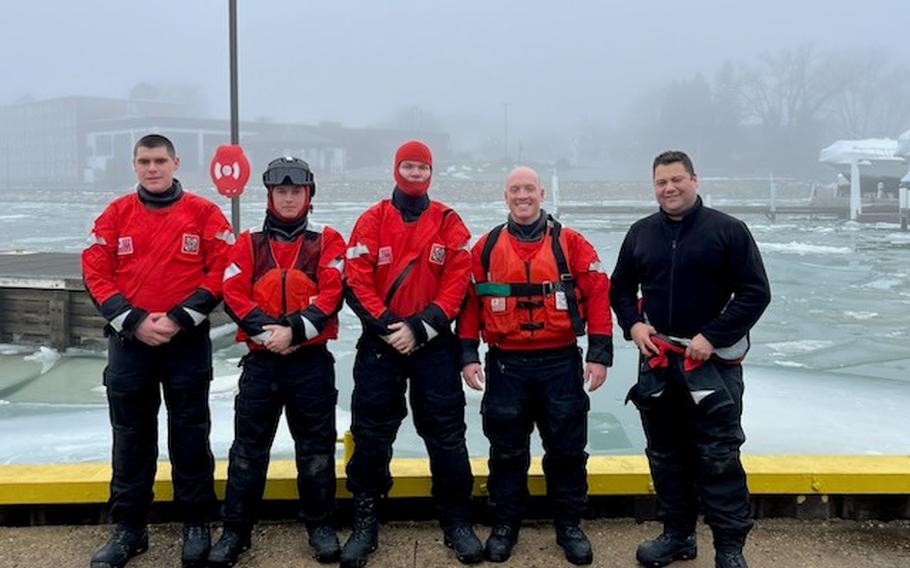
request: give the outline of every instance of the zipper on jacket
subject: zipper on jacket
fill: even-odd
[[[286,285],[287,269],[282,269],[281,276],[281,298],[282,318],[287,314],[287,306]]]
[[[668,333],[672,333],[673,327],[673,309],[674,287],[675,266],[677,249],[677,240],[675,237],[671,242],[671,255],[670,278],[670,284],[668,294],[669,294],[668,321]]]

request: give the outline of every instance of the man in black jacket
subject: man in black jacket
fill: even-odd
[[[690,158],[684,152],[668,151],[654,158],[653,183],[660,211],[634,223],[623,242],[612,278],[611,303],[627,340],[631,339],[642,354],[638,381],[628,394],[640,411],[647,442],[647,454],[658,500],[658,513],[665,526],[662,535],[639,546],[636,557],[642,565],[658,567],[696,555],[695,526],[700,504],[714,535],[717,568],[747,567],[741,550],[752,524],[745,473],[741,465],[739,449],[745,439],[741,424],[743,386],[741,361],[748,349],[748,334],[770,301],[769,285],[758,249],[744,222],[704,206],[697,193],[698,181]]]

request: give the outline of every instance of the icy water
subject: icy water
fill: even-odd
[[[772,284],[773,303],[752,333],[753,348],[746,363],[745,427],[748,438],[744,451],[755,453],[909,453],[910,363],[910,236],[895,225],[861,225],[840,221],[788,217],[773,223],[759,216],[745,219],[759,244]],[[108,460],[110,449],[109,425],[101,377],[104,354],[71,350],[61,354],[48,349],[10,345],[0,346],[0,464]],[[0,249],[80,252],[93,219],[114,194],[98,192],[40,193],[0,197]],[[589,453],[594,454],[639,454],[644,444],[637,412],[622,402],[635,377],[636,352],[619,337],[616,346],[616,362],[605,386],[591,395]],[[225,458],[231,441],[233,402],[243,347],[232,343],[230,330],[217,330],[214,381],[212,385],[213,448],[217,458]],[[564,215],[561,221],[582,231],[596,246],[605,265],[612,268],[622,238],[635,216]],[[336,358],[339,392],[338,427],[343,432],[350,424],[351,371],[360,324],[346,307],[341,314],[341,337],[330,346]],[[380,186],[351,201],[342,183],[319,194],[313,219],[348,233],[358,213],[388,189]],[[455,205],[475,236],[505,219],[505,207],[500,201],[478,201],[472,194],[439,192],[435,196]],[[480,393],[467,389],[468,448],[473,456],[487,453],[479,418]],[[423,446],[407,418],[394,448],[397,456],[423,456]],[[260,190],[252,190],[242,209],[243,228],[258,225],[264,205]],[[292,442],[283,424],[272,452],[277,457],[291,456]]]

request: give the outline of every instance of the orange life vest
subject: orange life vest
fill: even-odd
[[[315,299],[319,291],[317,272],[322,249],[322,233],[307,231],[298,239],[298,250],[293,265],[288,268],[281,268],[275,259],[267,233],[261,232],[250,233],[253,261],[253,271],[252,275],[253,287],[252,298],[264,311],[278,319],[305,308]],[[324,342],[337,336],[338,328],[337,318],[332,318],[320,334],[300,345],[306,345]],[[238,329],[237,336],[238,341],[247,341],[251,346],[262,347],[251,342],[244,332]]]
[[[509,349],[524,349],[557,347],[574,343],[576,335],[584,334],[583,306],[579,302],[579,293],[565,257],[566,242],[559,223],[550,218],[541,245],[529,260],[523,260],[514,248],[509,238],[499,238],[504,225],[497,226],[489,233],[482,253],[481,260],[487,280],[476,284],[476,290],[481,302],[480,321],[481,334],[487,343]]]

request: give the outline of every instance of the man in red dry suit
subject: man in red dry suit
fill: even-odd
[[[151,506],[158,451],[157,420],[162,388],[168,413],[168,445],[174,488],[174,501],[184,522],[182,558],[184,566],[203,566],[210,546],[209,521],[216,502],[213,485],[214,462],[209,443],[210,417],[208,398],[212,369],[208,314],[220,303],[223,274],[230,245],[234,239],[231,227],[217,205],[184,189],[174,175],[180,163],[172,142],[163,136],[152,134],[142,137],[134,147],[133,165],[138,181],[137,191],[114,199],[94,223],[88,247],[82,253],[83,274],[87,290],[107,323],[108,361],[104,376],[113,433],[111,497],[111,519],[116,526],[110,540],[92,557],[93,568],[120,567],[148,547],[147,518]]]
[[[348,487],[354,496],[354,529],[341,554],[342,567],[363,566],[378,543],[377,500],[392,487],[389,465],[392,455],[392,444],[406,412],[405,392],[410,378],[410,401],[417,433],[425,440],[432,473],[432,493],[438,508],[445,541],[463,564],[481,561],[481,546],[472,528],[469,509],[473,481],[465,442],[464,395],[459,377],[458,343],[449,326],[461,307],[470,278],[469,232],[455,210],[427,196],[432,173],[431,149],[417,140],[404,143],[396,152],[393,170],[396,186],[391,197],[374,204],[358,218],[350,238],[345,268],[348,302],[364,324],[355,363],[352,408],[352,430],[356,446],[347,468]]]

